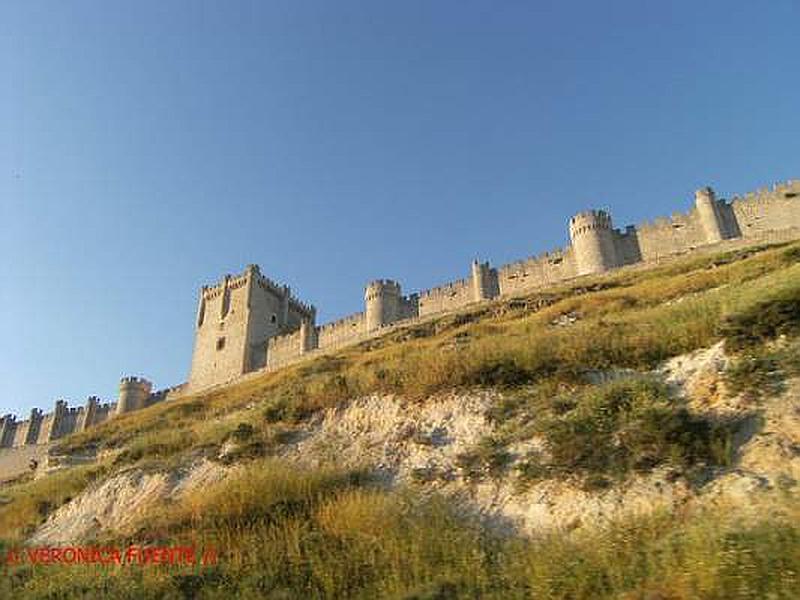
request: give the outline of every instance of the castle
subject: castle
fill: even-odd
[[[250,373],[268,371],[381,334],[387,328],[459,309],[475,303],[517,295],[573,279],[629,265],[650,264],[675,255],[738,244],[786,241],[800,238],[800,180],[794,180],[728,200],[718,199],[710,187],[696,191],[694,205],[688,212],[619,230],[614,228],[610,213],[594,210],[579,213],[569,220],[569,247],[494,268],[487,262],[472,262],[469,276],[423,292],[403,295],[400,283],[385,278],[366,285],[363,311],[324,325],[316,325],[316,308],[297,299],[288,286],[281,285],[264,276],[256,265],[249,265],[241,275],[226,275],[218,284],[200,288],[195,325],[195,341],[188,383],[154,393],[148,380],[134,377],[122,378],[118,402],[106,404],[91,396],[84,407],[70,409],[64,400],[57,401],[53,412],[46,415],[34,408],[28,420],[19,422],[11,414],[0,418],[0,448],[45,443],[98,424],[106,420],[190,392],[230,383]]]

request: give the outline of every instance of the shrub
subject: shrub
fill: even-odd
[[[253,436],[255,432],[255,428],[251,424],[242,422],[238,425],[231,434],[231,437],[235,440],[239,442],[245,441],[249,439]]]
[[[705,419],[691,415],[679,400],[672,399],[664,385],[649,378],[619,381],[594,387],[585,388],[577,393],[574,408],[563,413],[552,409],[535,423],[535,427],[545,440],[547,455],[529,455],[520,471],[521,478],[536,478],[546,475],[578,475],[592,488],[603,477],[623,478],[633,471],[646,472],[661,464],[669,464],[683,469],[702,464],[727,464],[730,459],[731,438],[736,428],[735,424],[716,425]]]
[[[778,394],[783,390],[783,376],[778,359],[766,352],[753,352],[736,357],[725,371],[724,379],[729,392],[733,394],[742,394],[750,400],[759,400],[765,397]]]
[[[741,312],[727,317],[723,321],[719,330],[726,340],[726,349],[733,351],[739,351],[750,348],[783,335],[797,335],[800,331],[800,288],[787,290],[766,301],[760,302]]]
[[[505,442],[495,437],[488,436],[484,438],[471,450],[460,454],[456,457],[456,464],[467,479],[475,481],[482,479],[487,476],[493,478],[499,477],[505,473],[513,458],[506,448]]]

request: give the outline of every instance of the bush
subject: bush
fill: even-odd
[[[255,432],[255,428],[251,424],[242,422],[238,425],[235,430],[231,433],[231,437],[238,442],[243,442],[249,439],[253,436]]]
[[[720,327],[721,333],[726,341],[726,348],[730,351],[741,351],[774,339],[782,335],[796,335],[800,333],[800,288],[788,290],[767,301],[760,302],[737,314],[731,315],[725,318]]]
[[[783,383],[784,377],[778,361],[768,353],[748,353],[736,358],[726,370],[724,376],[725,382],[729,392],[733,394],[743,394],[747,399],[758,400],[780,393],[784,387]]]
[[[467,479],[475,481],[482,479],[487,476],[493,478],[497,478],[503,475],[512,461],[512,456],[507,450],[503,441],[495,437],[485,437],[472,450],[459,454],[456,458],[456,464]]]
[[[668,464],[683,469],[704,464],[727,464],[730,460],[731,439],[737,424],[716,425],[705,419],[691,415],[680,401],[670,398],[667,388],[661,383],[648,379],[620,381],[584,389],[576,394],[574,407],[561,414],[564,405],[557,401],[535,424],[538,433],[543,436],[547,449],[546,455],[530,455],[520,470],[520,477],[529,479],[549,475],[579,475],[589,487],[597,488],[596,483],[607,477],[620,479],[635,471],[646,472],[659,465]]]

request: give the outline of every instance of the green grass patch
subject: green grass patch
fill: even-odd
[[[739,423],[715,423],[690,413],[681,400],[671,397],[666,386],[654,380],[642,378],[586,387],[571,395],[553,397],[549,406],[540,402],[537,418],[532,422],[532,432],[544,439],[546,451],[533,453],[519,467],[520,479],[528,482],[550,477],[579,477],[587,489],[603,488],[612,480],[621,480],[635,472],[647,472],[658,466],[668,465],[686,473],[693,468],[714,465],[729,465],[732,459],[732,440]]]
[[[729,316],[721,324],[721,335],[726,339],[726,348],[731,351],[740,351],[755,347],[777,338],[782,335],[795,336],[800,332],[800,287],[793,287],[757,303],[743,311]]]

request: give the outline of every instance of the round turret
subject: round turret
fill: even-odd
[[[145,407],[147,400],[150,395],[152,388],[152,383],[143,378],[135,377],[125,377],[121,379],[119,387],[119,397],[116,409],[118,415],[138,410]]]
[[[366,325],[367,331],[374,331],[399,319],[400,308],[401,288],[398,282],[390,280],[377,280],[368,284],[365,291]]]
[[[695,203],[699,218],[708,243],[718,242],[724,239],[724,235],[716,198],[715,193],[711,187],[705,187],[695,191]]]
[[[603,210],[593,210],[579,213],[570,219],[569,231],[579,274],[599,273],[617,266],[616,255],[613,236],[613,230],[611,216]]]

